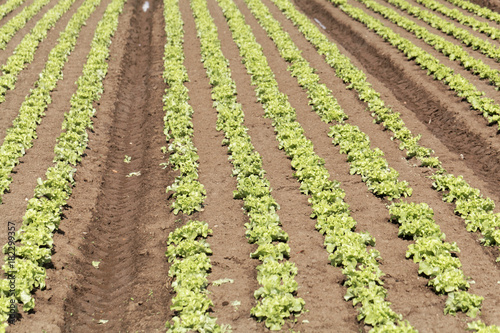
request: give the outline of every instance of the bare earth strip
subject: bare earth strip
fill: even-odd
[[[111,133],[110,152],[108,153],[101,192],[82,246],[83,255],[78,261],[78,280],[73,286],[74,291],[65,304],[65,331],[84,332],[100,330],[99,321],[106,321],[106,329],[113,331],[122,331],[126,329],[152,331],[164,325],[170,297],[165,286],[168,269],[164,255],[166,238],[173,225],[172,217],[167,213],[165,189],[169,181],[167,172],[160,167],[163,157],[160,148],[164,144],[161,97],[164,87],[161,79],[163,47],[163,20],[160,1],[154,2],[150,11],[143,13],[141,1],[129,1],[124,11],[133,11],[129,36],[126,47],[126,54],[121,65],[124,71],[119,92],[112,111],[114,115]],[[128,164],[124,162],[125,154],[133,160]],[[100,262],[98,270],[92,265],[92,261]],[[141,172],[138,176],[127,177],[134,172]]]

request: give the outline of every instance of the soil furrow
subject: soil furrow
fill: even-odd
[[[168,213],[165,190],[169,180],[168,174],[159,164],[164,160],[160,149],[164,144],[163,125],[162,94],[165,87],[161,79],[164,36],[161,0],[153,2],[150,10],[143,12],[141,1],[129,1],[124,10],[133,12],[126,48],[127,52],[121,65],[123,73],[113,111],[113,121],[106,164],[101,192],[82,246],[82,258],[77,259],[77,270],[78,280],[73,286],[73,292],[65,304],[65,331],[78,332],[98,331],[102,329],[109,331],[150,331],[161,330],[167,317],[168,305],[170,297],[165,287],[168,269],[164,256],[166,238],[173,224],[173,219]],[[131,163],[124,163],[125,154],[131,157]],[[98,269],[91,263],[99,262]]]

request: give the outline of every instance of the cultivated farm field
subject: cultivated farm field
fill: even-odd
[[[500,332],[500,175],[500,2],[494,0],[165,0],[0,0],[0,238],[5,256],[0,291],[0,332],[268,332]]]

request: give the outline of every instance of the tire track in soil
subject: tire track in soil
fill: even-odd
[[[27,95],[34,86],[47,61],[49,53],[56,44],[59,37],[59,33],[65,29],[67,24],[73,15],[85,0],[76,0],[69,9],[58,21],[53,28],[48,31],[46,37],[38,46],[35,52],[33,61],[29,64],[19,73],[14,90],[7,90],[5,97],[5,102],[0,103],[0,141],[2,144],[6,134],[6,130],[10,127]],[[12,55],[15,48],[21,41],[25,34],[28,34],[45,13],[54,7],[59,2],[55,0],[43,8],[40,12],[29,21],[23,29],[19,30],[11,41],[9,42],[6,50],[0,52],[0,67],[5,64],[8,58]]]
[[[129,330],[145,332],[162,331],[169,311],[170,296],[165,286],[168,270],[164,254],[168,232],[172,229],[173,219],[168,213],[165,190],[171,178],[158,164],[164,161],[160,148],[164,146],[162,96],[165,87],[161,77],[163,70],[163,46],[165,42],[163,16],[163,6],[161,1],[153,1],[147,13],[142,10],[143,1],[129,1],[124,10],[133,11],[124,59],[121,65],[122,77],[113,111],[114,115],[105,170],[100,194],[82,248],[82,258],[76,260],[78,280],[73,286],[73,292],[65,303],[65,332],[109,331],[117,332]],[[92,266],[91,261],[101,261],[98,270]],[[130,164],[124,163],[124,155],[132,156]],[[142,175],[127,177],[130,173],[139,171]],[[100,326],[99,320],[109,321]]]
[[[452,152],[457,156],[464,156],[462,162],[480,178],[493,196],[498,201],[498,196],[494,194],[500,184],[500,143],[494,129],[486,126],[486,122],[481,115],[475,115],[473,111],[441,83],[426,76],[426,73],[419,73],[419,67],[405,59],[403,55],[390,56],[398,50],[389,49],[388,44],[384,42],[377,35],[370,39],[368,32],[363,26],[360,31],[352,27],[361,27],[359,23],[355,22],[326,1],[313,1],[295,0],[296,5],[310,17],[317,17],[326,26],[331,37],[361,63],[364,71],[374,77],[393,93],[395,98],[417,117],[422,124]],[[446,164],[446,160],[442,159],[446,169],[453,173],[453,166]],[[424,145],[426,140],[425,136],[422,141]]]
[[[211,256],[212,270],[208,278],[211,281],[227,278],[233,279],[234,283],[225,283],[219,286],[209,285],[210,298],[213,302],[213,316],[217,318],[219,324],[230,324],[235,332],[265,332],[269,330],[250,316],[250,309],[257,303],[253,295],[258,288],[256,267],[260,261],[250,258],[250,254],[257,249],[256,245],[247,243],[244,224],[249,222],[248,216],[244,213],[242,200],[233,200],[233,192],[236,188],[236,178],[232,176],[232,165],[228,159],[227,146],[222,146],[224,134],[216,130],[217,111],[212,106],[211,87],[201,60],[200,42],[196,34],[196,28],[189,1],[179,1],[185,31],[184,44],[185,64],[190,81],[186,85],[190,92],[190,104],[194,111],[192,122],[194,130],[193,142],[199,156],[199,180],[204,186],[207,193],[202,212],[194,214],[192,218],[207,222],[213,231],[212,236],[207,240],[213,252]],[[230,37],[219,28],[219,38],[225,39]],[[234,300],[242,303],[237,307],[230,305]],[[238,72],[231,68],[234,79]]]
[[[388,223],[389,217],[388,211],[385,207],[388,201],[379,199],[368,192],[365,184],[361,182],[360,176],[351,176],[345,155],[339,153],[338,148],[333,146],[327,134],[329,130],[329,125],[321,122],[318,116],[311,111],[306,94],[298,85],[295,78],[290,77],[286,69],[287,65],[280,57],[273,43],[266,38],[265,32],[258,32],[261,28],[255,28],[254,32],[263,47],[278,82],[288,96],[290,101],[297,111],[297,119],[304,127],[306,136],[314,143],[315,150],[326,162],[325,166],[331,173],[332,177],[340,181],[342,187],[346,192],[346,200],[351,206],[353,218],[358,222],[357,231],[369,231],[377,240],[376,249],[380,251],[383,261],[381,268],[386,275],[384,279],[388,294],[388,300],[393,304],[392,308],[421,331],[430,331],[439,327],[443,329],[452,327],[456,330],[464,330],[463,324],[454,317],[443,315],[445,298],[437,296],[426,286],[428,279],[418,277],[417,265],[405,258],[408,242],[397,237],[397,226]],[[389,163],[408,169],[406,163],[401,160],[400,155],[396,148],[392,149],[392,154],[388,154],[384,148]],[[343,107],[350,112],[363,113],[368,117],[359,101],[353,100],[348,106]],[[347,307],[352,308],[352,303],[343,301],[342,294],[338,301],[344,303]],[[305,58],[309,50],[304,50],[301,43],[297,43]],[[434,321],[429,323],[430,316],[439,321],[438,326]],[[371,327],[360,325],[364,331],[368,331]],[[370,121],[369,126],[375,127],[375,133],[380,132]],[[248,22],[253,21],[249,16],[245,14]],[[339,87],[330,87],[334,91],[338,91]],[[328,73],[323,78],[327,82]],[[315,68],[317,62],[311,62]],[[281,23],[286,18],[280,17]],[[308,42],[303,39],[302,44]],[[305,328],[310,328],[308,323]],[[257,27],[256,23],[251,25]]]

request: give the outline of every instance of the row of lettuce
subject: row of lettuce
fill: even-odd
[[[29,311],[35,307],[35,299],[31,294],[34,289],[45,287],[46,271],[45,266],[50,263],[53,245],[53,234],[57,229],[61,220],[64,208],[71,194],[74,183],[75,168],[82,157],[87,146],[88,140],[87,130],[92,128],[92,118],[96,111],[92,104],[99,99],[103,91],[103,79],[107,72],[108,66],[107,61],[111,39],[117,28],[119,15],[122,11],[125,0],[113,0],[108,6],[101,20],[99,21],[83,71],[77,82],[77,89],[71,98],[69,111],[65,115],[62,127],[63,131],[58,138],[54,150],[54,165],[48,168],[44,180],[39,177],[34,196],[29,201],[22,225],[16,233],[15,240],[21,244],[16,250],[16,259],[13,265],[7,263],[2,267],[7,277],[15,275],[15,291],[11,294],[10,279],[3,279],[0,283],[0,319],[2,323],[1,331],[5,331],[10,312],[10,305],[12,300],[23,304],[23,311]],[[91,14],[100,2],[95,0],[87,0],[76,13],[74,22],[78,22]],[[5,245],[4,252],[9,250]]]
[[[325,237],[325,244],[333,265],[342,267],[346,277],[347,299],[360,304],[358,318],[381,332],[414,330],[400,315],[391,310],[381,278],[383,274],[378,265],[379,252],[369,248],[375,241],[368,233],[354,233],[356,223],[352,218],[339,183],[331,181],[322,159],[314,153],[312,142],[305,137],[286,96],[279,91],[274,76],[241,13],[230,0],[218,0],[239,48],[267,116],[272,119],[280,146],[290,158],[303,194],[309,195],[317,228]],[[214,105],[218,112],[217,128],[224,133],[238,185],[234,195],[235,199],[243,199],[250,221],[246,226],[248,240],[259,247],[251,256],[261,261],[257,278],[262,287],[254,293],[258,303],[252,310],[253,315],[265,321],[270,329],[281,329],[285,319],[304,310],[304,301],[296,296],[296,266],[285,259],[289,256],[288,236],[280,227],[278,205],[271,195],[260,155],[254,149],[243,123],[244,115],[236,99],[236,90],[227,61],[221,53],[216,28],[203,0],[191,0],[202,47],[202,58],[210,80]],[[3,268],[7,274],[16,274],[15,297],[26,312],[34,307],[33,289],[45,287],[45,265],[50,262],[53,232],[58,228],[62,211],[71,193],[75,168],[87,146],[87,129],[92,127],[93,104],[102,94],[102,80],[106,73],[110,39],[114,32],[125,0],[113,0],[98,26],[83,74],[78,81],[78,89],[71,99],[71,109],[65,116],[62,133],[55,148],[54,166],[48,169],[45,180],[40,179],[16,237],[20,244],[14,270],[7,264]],[[272,0],[327,57],[327,62],[338,66],[350,88],[359,91],[360,99],[367,102],[377,121],[393,131],[410,158],[416,156],[424,165],[435,167],[437,171],[434,176],[436,189],[445,191],[444,200],[456,202],[457,212],[466,219],[469,231],[482,230],[485,245],[500,245],[499,217],[493,213],[494,203],[469,186],[462,178],[447,174],[431,150],[418,144],[419,136],[413,136],[396,113],[389,109],[366,81],[365,75],[349,63],[315,26],[286,0]],[[268,11],[259,0],[246,0],[251,10],[278,45],[283,57],[291,63],[291,72],[306,89],[313,108],[325,122],[337,121],[330,134],[349,158],[352,173],[360,174],[373,193],[391,200],[412,195],[408,182],[398,180],[399,174],[389,167],[380,150],[370,148],[369,138],[356,127],[343,122],[347,118],[327,87],[319,83],[319,78]],[[198,157],[193,143],[192,108],[188,105],[187,72],[183,65],[183,29],[177,0],[165,0],[166,35],[164,79],[168,86],[164,96],[165,126],[172,168],[181,174],[167,190],[173,192],[175,213],[182,212],[188,215],[201,210],[206,193],[198,178]],[[211,232],[206,223],[193,220],[169,234],[167,256],[172,263],[169,274],[176,279],[172,285],[177,294],[172,301],[172,308],[177,314],[167,326],[173,331],[203,330],[216,332],[224,330],[208,312],[212,304],[207,292],[211,248],[205,240]],[[463,291],[469,287],[460,268],[460,261],[450,254],[458,251],[457,245],[444,242],[444,236],[434,221],[432,210],[427,205],[402,202],[390,205],[391,217],[401,225],[399,236],[414,238],[415,244],[410,245],[407,254],[420,264],[419,273],[435,278],[428,283],[438,292],[450,294],[445,311],[452,313],[462,311],[474,316],[479,310],[481,298]],[[15,119],[10,146],[0,155],[12,157],[3,164],[9,166],[1,185],[8,189],[11,171],[36,137],[36,128],[50,99],[50,94],[60,77],[68,55],[74,47],[81,27],[101,0],[87,0],[76,13],[60,37],[34,90],[24,102],[40,111],[26,114],[26,122]],[[10,299],[9,280],[3,279],[1,286],[1,322],[8,320]],[[469,326],[475,329],[488,329],[483,323],[475,322]]]
[[[484,237],[481,242],[486,246],[500,246],[500,215],[493,212],[495,205],[491,199],[483,197],[479,190],[470,186],[461,176],[457,177],[447,173],[439,161],[437,157],[433,157],[433,164],[427,163],[425,159],[422,164],[432,166],[436,169],[433,176],[435,189],[443,192],[443,200],[456,203],[455,212],[466,220],[467,230],[472,231],[480,230]],[[344,11],[377,30],[377,33],[384,34],[385,38],[392,38],[391,43],[397,44],[409,57],[417,47],[403,39],[385,27],[378,21],[358,9],[346,4],[337,3]],[[361,92],[360,99],[368,103],[369,109],[374,113],[376,122],[380,122],[391,131],[394,126],[392,122],[396,122],[396,127],[410,133],[405,126],[398,114],[385,107],[379,93],[367,86],[362,88],[372,90],[370,98],[364,99]],[[452,70],[440,64],[434,59],[435,69],[434,76],[452,71],[443,79],[450,82],[462,82],[465,86],[470,85],[460,80],[458,74],[453,75]],[[430,59],[431,55],[420,49],[419,54],[424,59]],[[469,95],[465,98],[479,98],[485,100],[490,100],[483,97]],[[401,138],[395,135],[404,145],[406,138]],[[426,148],[421,151],[432,152]],[[476,95],[482,94],[476,90]],[[353,76],[358,70],[354,70]],[[366,81],[362,85],[368,85]],[[382,118],[380,113],[385,114]],[[352,84],[350,79],[346,80]]]
[[[458,10],[450,8],[434,0],[416,0],[417,3],[421,4],[430,9],[434,11],[444,15],[455,20],[461,24],[471,27],[474,31],[478,31],[485,34],[491,38],[495,40],[500,38],[500,29],[491,26],[486,22],[481,21],[476,19],[472,16],[464,14]]]
[[[75,47],[77,39],[81,29],[84,25],[90,15],[95,9],[99,5],[100,1],[92,0],[94,1],[86,1],[79,9],[68,23],[65,30],[60,34],[57,45],[51,50],[44,68],[40,74],[35,86],[26,97],[21,106],[18,113],[11,126],[7,130],[7,134],[0,148],[0,195],[2,195],[7,191],[12,180],[11,173],[15,166],[19,163],[19,159],[32,147],[33,141],[36,137],[36,130],[48,106],[52,100],[50,94],[55,88],[59,80],[62,79],[62,70],[68,59],[68,56]],[[12,64],[17,62],[23,63],[24,59],[17,59],[18,53],[16,53],[9,58],[8,63]],[[7,74],[4,74],[0,79],[8,79]],[[66,11],[72,3],[68,3]]]
[[[8,0],[7,2],[1,5],[0,6],[0,20],[2,19],[8,14],[23,4],[25,0]]]
[[[488,57],[498,61],[500,60],[500,49],[490,42],[474,35],[466,29],[460,27],[451,22],[444,20],[440,17],[432,12],[419,8],[418,6],[414,6],[404,0],[385,0],[389,3],[402,10],[407,12],[411,15],[433,27],[447,34],[452,36],[460,42],[467,46],[479,51]]]
[[[497,23],[500,23],[500,14],[486,7],[481,6],[472,2],[465,0],[446,0],[456,6],[475,14],[481,17],[483,17]]]
[[[32,147],[38,125],[52,99],[50,95],[63,76],[62,72],[69,55],[75,47],[80,31],[89,17],[101,2],[97,0],[87,0],[75,13],[59,36],[57,44],[50,52],[46,63],[36,82],[35,86],[25,98],[17,115],[13,122],[12,126],[7,129],[7,133],[0,148],[0,198],[7,191],[12,180],[11,174],[15,166],[19,163],[19,159]],[[0,81],[15,80],[23,67],[33,59],[36,49],[33,45],[32,34],[25,37],[13,55],[9,57],[6,67],[11,66],[16,69],[0,77]],[[47,13],[50,22],[45,21],[46,25],[41,25],[46,33],[64,12],[68,10],[74,0],[63,0],[58,11]],[[30,47],[30,51],[17,53],[17,51],[23,51],[24,44]],[[36,38],[37,43],[42,38]]]
[[[165,31],[167,40],[164,51],[164,71],[163,76],[167,86],[163,98],[165,115],[164,120],[164,131],[169,147],[170,154],[169,161],[173,170],[178,170],[179,174],[172,185],[167,188],[167,192],[173,191],[173,210],[175,214],[181,212],[187,216],[201,210],[206,195],[206,191],[198,179],[198,154],[192,140],[193,132],[192,116],[194,111],[188,102],[189,98],[188,90],[183,83],[189,81],[187,71],[183,64],[184,59],[183,42],[184,31],[182,18],[179,9],[178,0],[164,0]],[[223,328],[216,323],[216,319],[209,314],[209,310],[213,303],[208,296],[208,275],[212,267],[209,256],[212,252],[206,239],[212,232],[207,223],[190,219],[186,224],[177,228],[169,234],[167,242],[168,246],[166,255],[170,263],[169,276],[175,279],[172,283],[172,287],[176,294],[172,299],[171,309],[175,314],[171,320],[165,324],[169,332],[187,332],[191,331],[206,332],[221,332]]]
[[[383,24],[377,19],[367,14],[362,10],[351,5],[345,0],[332,0],[330,1],[350,17],[364,24],[368,29],[372,30],[385,40],[405,54],[408,59],[412,60],[422,68],[427,71],[428,75],[432,75],[434,79],[441,81],[445,84],[459,96],[468,102],[472,108],[482,113],[489,123],[495,123],[500,127],[500,105],[495,102],[492,98],[484,97],[485,93],[479,90],[468,80],[460,74],[455,73],[451,68],[440,63],[439,60],[424,50],[418,47],[409,40],[402,37],[391,29]]]
[[[391,310],[380,278],[383,274],[378,267],[379,252],[375,250],[367,250],[367,246],[374,245],[374,240],[369,234],[354,233],[355,223],[350,216],[348,205],[343,200],[344,194],[338,182],[331,182],[323,161],[314,152],[312,144],[303,134],[303,130],[295,120],[295,114],[285,95],[279,92],[274,77],[248,25],[234,3],[229,0],[218,0],[252,81],[256,88],[257,97],[266,110],[266,115],[272,119],[280,146],[292,160],[292,166],[296,171],[295,175],[301,183],[301,192],[312,196],[309,200],[313,206],[313,217],[318,219],[317,227],[325,236],[325,245],[330,254],[332,264],[343,267],[343,271],[348,277],[346,284],[348,288],[346,299],[353,299],[354,304],[360,303],[358,318],[373,326],[375,331],[413,331],[412,326]],[[315,72],[301,56],[298,50],[259,0],[245,0],[253,13],[276,43],[283,58],[291,63],[290,71],[307,91],[313,108],[326,123],[335,120],[340,123],[332,127],[330,134],[351,162],[351,173],[359,173],[373,193],[390,200],[411,195],[412,191],[407,182],[398,180],[399,174],[389,167],[380,150],[370,148],[369,138],[356,127],[343,122],[347,118],[327,87],[321,84]],[[460,260],[453,255],[460,251],[456,245],[444,241],[444,235],[434,220],[432,209],[425,203],[417,204],[401,200],[389,207],[391,218],[400,225],[399,236],[416,240],[408,247],[407,255],[419,264],[419,273],[430,277],[429,285],[438,293],[449,294],[444,313],[465,312],[472,317],[478,315],[483,298],[467,292],[469,285],[461,267]],[[238,176],[238,189],[235,193],[235,198],[243,198],[252,223],[252,211],[257,197],[265,198],[265,209],[275,212],[278,206],[268,193],[269,185],[268,181],[259,181],[261,158],[255,155],[245,128],[239,128],[243,115],[240,107],[236,102],[236,93],[233,80],[223,81],[218,74],[229,71],[228,62],[213,56],[213,51],[220,44],[204,44],[204,40],[210,40],[210,34],[216,41],[216,27],[202,28],[211,20],[204,1],[193,1],[192,6],[197,22],[198,34],[202,42],[202,58],[214,89],[212,95],[219,113],[218,128],[224,130],[229,149],[233,159],[237,147],[242,145],[245,158],[253,163],[243,169],[245,173],[254,172],[256,177],[246,184],[240,181],[242,164],[236,159],[234,174]],[[412,135],[397,114],[384,107],[383,102],[379,99],[380,116],[392,121],[393,131],[402,142],[401,149],[406,149],[410,158],[415,156],[424,164],[438,169],[436,176],[458,179],[446,173],[436,157],[430,157],[433,151],[418,144],[419,138]],[[363,95],[378,98],[379,94],[371,90],[362,72],[360,88],[355,81],[350,83],[350,88],[366,89]],[[287,252],[270,247],[261,254],[274,256],[273,260],[286,258]],[[469,325],[470,329],[484,330],[496,330],[477,321]],[[274,241],[284,240],[282,229],[276,229],[275,240],[272,234],[264,237]],[[237,144],[232,145],[231,136],[224,128],[235,129],[238,136]],[[294,9],[292,5],[285,0],[280,2],[284,11]],[[375,290],[366,293],[366,283],[377,286]],[[348,244],[356,244],[357,250],[343,248]],[[279,226],[277,214],[271,227]],[[246,201],[250,197],[253,206],[248,207]],[[269,327],[280,329],[281,324]],[[483,200],[480,194],[474,189],[478,197]],[[228,106],[226,100],[232,101]]]

